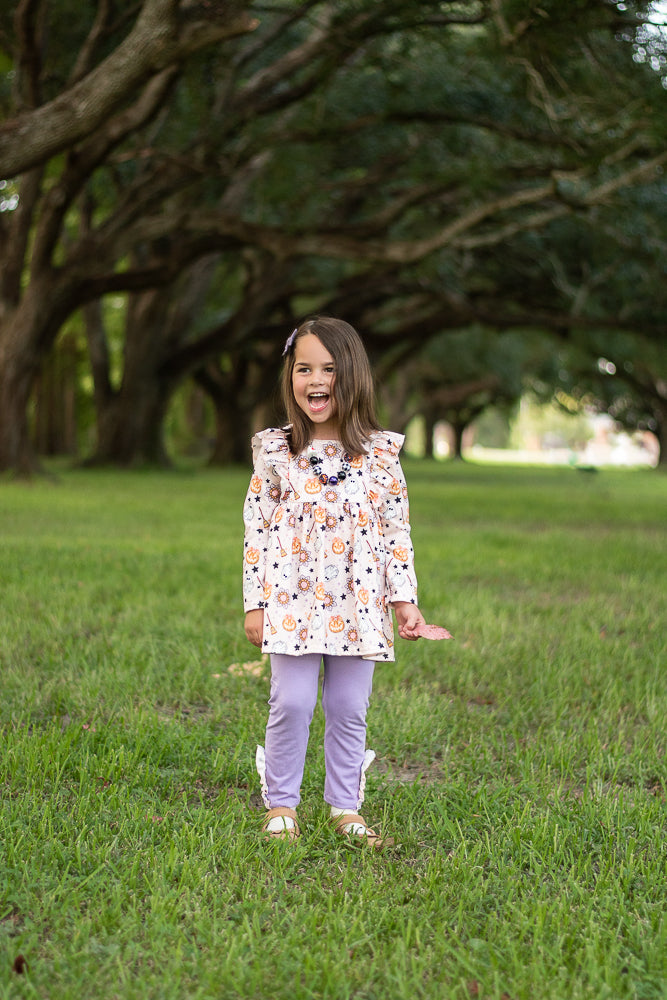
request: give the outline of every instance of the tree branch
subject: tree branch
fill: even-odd
[[[114,118],[82,147],[69,157],[66,167],[59,181],[48,193],[36,232],[32,260],[33,271],[49,265],[56,244],[61,234],[62,222],[67,211],[89,177],[110,151],[134,131],[146,123],[156,112],[164,100],[177,74],[176,68],[171,67],[151,79],[135,103]]]
[[[114,52],[81,80],[47,104],[0,125],[0,177],[12,177],[46,160],[92,133],[125,101],[152,77],[179,63],[192,53],[204,47],[253,30],[258,24],[244,11],[236,12],[219,22],[211,19],[188,22],[178,18],[178,5],[172,0],[145,0],[134,28]]]

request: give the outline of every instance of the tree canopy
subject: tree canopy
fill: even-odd
[[[449,331],[463,343],[474,331],[545,331],[582,349],[616,334],[661,347],[664,335],[664,170],[667,154],[663,85],[664,35],[650,32],[652,5],[590,0],[442,0],[246,3],[146,0],[138,5],[107,0],[82,9],[69,0],[23,0],[0,16],[1,80],[0,171],[15,201],[0,217],[0,468],[29,469],[34,463],[26,410],[36,375],[64,323],[83,310],[98,417],[97,458],[121,462],[164,460],[161,427],[170,398],[182,380],[193,375],[216,402],[219,432],[233,439],[225,457],[239,457],[240,444],[266,404],[286,333],[303,314],[317,310],[343,315],[362,330],[379,371],[390,372],[406,356]],[[113,381],[105,300],[121,293],[125,304],[122,372]]]

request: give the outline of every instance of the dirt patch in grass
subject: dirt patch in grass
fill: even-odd
[[[387,782],[398,784],[413,784],[428,785],[442,779],[444,772],[444,766],[442,761],[433,761],[426,763],[422,761],[404,761],[400,763],[394,758],[389,757],[374,761],[374,767],[377,772],[382,775]]]

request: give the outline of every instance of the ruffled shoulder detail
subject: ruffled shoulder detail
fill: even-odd
[[[373,450],[373,458],[384,456],[394,458],[398,457],[406,436],[393,432],[381,430],[373,433],[370,438],[369,442]]]
[[[263,455],[265,461],[278,471],[282,468],[287,466],[290,452],[285,428],[269,428],[254,435],[252,439],[253,462],[256,466]]]
[[[376,502],[386,500],[391,496],[396,497],[402,495],[404,480],[399,459],[399,454],[404,442],[404,435],[387,431],[378,431],[372,435],[369,441],[370,449],[370,473],[371,487]]]

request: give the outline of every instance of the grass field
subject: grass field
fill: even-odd
[[[563,1000],[667,997],[666,539],[667,479],[659,472],[599,472],[407,463],[423,613],[453,631],[452,643],[398,643],[398,663],[378,666],[369,720],[369,743],[379,756],[369,775],[364,815],[398,842],[381,856],[338,840],[325,823],[321,710],[315,716],[300,813],[304,835],[295,847],[259,841],[260,802],[253,760],[266,721],[267,673],[228,669],[257,658],[243,637],[239,573],[245,471],[145,474],[64,471],[58,483],[0,484],[0,727],[0,998],[290,998]],[[21,974],[11,968],[20,954],[28,964]]]

